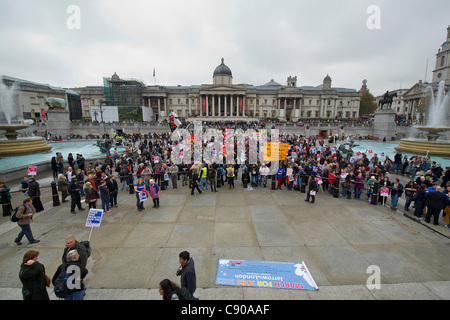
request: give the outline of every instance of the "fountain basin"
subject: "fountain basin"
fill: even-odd
[[[32,137],[28,138],[16,138],[16,140],[12,140],[0,139],[0,158],[6,157],[26,155],[37,153],[46,152],[51,152],[52,147],[48,146],[46,140],[42,137]]]
[[[49,152],[52,148],[47,145],[47,141],[42,137],[33,137],[19,138],[17,137],[20,133],[16,131],[30,127],[27,125],[0,125],[0,131],[6,131],[2,133],[7,139],[0,139],[0,158],[6,157],[26,155],[45,152]]]
[[[401,139],[399,146],[395,148],[398,151],[421,155],[426,155],[427,153],[431,156],[450,157],[450,142],[439,142],[426,140],[410,139]]]
[[[446,127],[436,127],[424,126],[420,126],[418,127],[414,127],[420,131],[425,132],[425,136],[427,136],[428,141],[435,141],[440,137],[445,135],[439,134],[441,132],[445,132],[450,130],[450,128]]]
[[[29,127],[29,125],[0,125],[0,131],[7,131],[3,133],[7,139],[8,140],[17,140],[17,137],[20,133],[16,131],[19,130],[24,129]]]

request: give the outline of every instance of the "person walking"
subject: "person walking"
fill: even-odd
[[[196,278],[195,265],[194,261],[190,255],[189,251],[182,251],[179,255],[179,261],[181,265],[177,271],[176,275],[181,276],[180,283],[182,288],[186,288],[191,296],[193,300],[199,300],[193,296],[196,290]]]
[[[23,205],[19,207],[17,211],[16,216],[19,220],[17,223],[21,229],[21,231],[15,239],[14,242],[18,245],[22,245],[21,240],[25,234],[30,244],[37,243],[41,240],[36,240],[33,235],[30,224],[34,215],[37,212],[32,203],[32,199],[29,197],[23,200]]]
[[[163,295],[163,300],[191,300],[191,298],[189,294],[185,288],[182,288],[172,281],[168,279],[164,279],[160,282],[159,287],[159,292],[162,297]]]
[[[22,263],[20,267],[19,278],[23,286],[22,291],[23,300],[49,300],[49,296],[47,291],[47,287],[49,284],[49,279],[45,273],[45,267],[38,261],[39,252],[34,250],[29,250],[23,255]]]
[[[80,211],[85,210],[86,209],[82,207],[81,202],[81,196],[78,183],[75,179],[72,179],[68,186],[68,193],[70,194],[71,198],[71,209],[70,213],[75,214],[75,206],[77,206]]]
[[[201,194],[202,192],[199,187],[199,182],[200,180],[198,172],[198,168],[197,167],[193,167],[192,170],[192,184],[191,195],[194,195],[194,189],[198,189],[196,190]]]

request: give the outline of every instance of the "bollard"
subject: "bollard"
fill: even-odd
[[[307,182],[305,180],[306,176],[304,176],[302,177],[301,188],[301,193],[306,193],[306,188]]]
[[[248,171],[245,169],[243,173],[243,184],[244,188],[247,188],[248,186]]]
[[[272,177],[271,188],[272,190],[276,190],[276,181],[275,183],[276,179],[276,174],[273,174]]]
[[[339,184],[340,180],[339,182],[339,177],[336,177],[334,186],[334,190],[333,197],[335,198],[339,198]]]
[[[160,175],[160,190],[165,190],[165,184],[164,177],[164,173],[161,172]]]
[[[128,180],[129,194],[134,194],[134,190],[133,175],[130,173],[128,176]]]
[[[0,191],[1,202],[2,204],[3,216],[10,216],[11,214],[11,209],[9,201],[7,194],[7,190],[5,188],[1,188]]]
[[[216,174],[217,180],[217,188],[220,188],[221,186],[220,172],[220,168],[217,168],[217,176]]]
[[[52,181],[51,184],[52,194],[53,202],[53,206],[59,206],[61,204],[59,198],[58,192],[57,190],[57,186],[55,181]]]
[[[374,181],[373,191],[371,197],[371,202],[369,202],[373,205],[377,205],[378,201],[378,195],[379,185],[377,181],[375,183]]]

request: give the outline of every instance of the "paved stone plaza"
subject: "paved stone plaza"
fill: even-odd
[[[160,280],[167,278],[179,283],[179,278],[175,276],[179,252],[188,250],[195,261],[197,276],[196,296],[203,300],[230,299],[365,299],[450,299],[450,231],[442,226],[430,226],[423,222],[418,222],[386,207],[370,205],[367,201],[332,197],[328,192],[319,193],[314,204],[304,202],[305,195],[297,191],[280,190],[258,187],[251,192],[242,188],[238,179],[235,189],[219,188],[217,194],[209,191],[191,196],[188,187],[181,187],[160,191],[160,209],[152,209],[151,201],[146,204],[146,211],[137,211],[135,195],[119,190],[118,207],[104,215],[100,228],[93,229],[91,240],[93,252],[88,264],[86,300],[146,299],[162,300],[157,290]],[[37,214],[31,226],[34,236],[41,242],[30,245],[24,236],[22,246],[15,245],[14,240],[20,228],[7,217],[0,217],[0,299],[21,300],[21,285],[18,276],[21,259],[27,250],[34,249],[40,252],[39,260],[46,268],[47,274],[52,276],[60,263],[66,235],[73,234],[79,240],[88,240],[90,229],[85,227],[88,210],[70,214],[70,201],[53,208],[50,185],[52,176],[38,176],[45,210]],[[220,258],[293,262],[304,261],[318,286],[318,291],[233,287],[215,285],[217,263]],[[366,268],[376,264],[381,270],[381,289],[367,289],[366,284],[369,275]],[[22,193],[13,193],[13,203],[16,207],[23,199]],[[11,190],[17,190],[18,181],[9,183]],[[50,287],[50,299],[56,299]]]

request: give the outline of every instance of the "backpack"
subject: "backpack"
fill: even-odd
[[[20,207],[17,207],[12,211],[10,219],[11,222],[17,222],[20,220],[19,217],[18,219],[16,215],[18,211],[18,209],[22,206],[18,206]]]
[[[192,300],[192,296],[191,295],[186,287],[182,287],[178,293],[177,295],[180,301],[181,300]]]
[[[227,172],[228,177],[232,177],[233,176],[233,172],[232,168],[229,168],[228,167]]]
[[[69,277],[67,273],[67,266],[64,264],[58,276],[53,285],[54,285],[54,292],[57,298],[65,298],[71,295],[73,292],[72,290],[68,289],[67,285],[67,281]]]
[[[77,247],[77,252],[78,250],[80,245],[84,245],[86,249],[87,254],[87,258],[89,258],[91,256],[92,248],[90,246],[90,242],[88,241],[80,241],[78,246]]]

